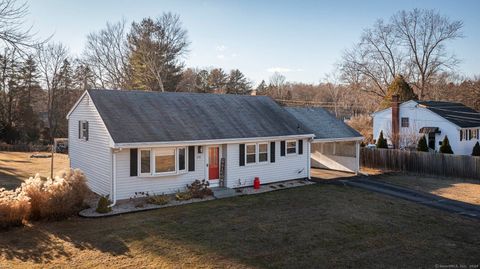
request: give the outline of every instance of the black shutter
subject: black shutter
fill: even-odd
[[[285,141],[281,141],[280,150],[280,154],[281,156],[285,156]]]
[[[138,174],[138,159],[137,161],[138,155],[138,149],[134,148],[130,149],[130,176],[137,176]]]
[[[303,154],[303,140],[298,140],[298,154],[301,155]]]
[[[89,139],[89,125],[87,120],[85,123],[86,134],[85,135],[85,140],[88,141]]]
[[[472,139],[472,131],[470,128],[468,131],[468,137],[469,135],[468,140],[470,140]]]
[[[81,139],[82,138],[81,136],[82,134],[81,135],[82,129],[81,127],[82,123],[81,121],[78,121],[78,138]]]
[[[188,149],[188,171],[194,171],[195,169],[195,146],[189,146]]]
[[[275,148],[276,142],[270,142],[270,162],[274,163],[275,161],[275,157],[276,153],[275,152]]]
[[[245,144],[239,144],[239,165],[241,166],[245,166]]]
[[[460,130],[460,141],[462,141],[463,137],[463,132],[464,131]]]

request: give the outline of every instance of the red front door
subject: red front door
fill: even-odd
[[[209,180],[212,180],[219,179],[219,147],[209,147],[209,153],[208,151],[209,157]]]

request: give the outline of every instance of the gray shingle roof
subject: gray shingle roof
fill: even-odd
[[[246,138],[314,134],[310,129],[301,126],[296,118],[268,97],[262,96],[251,96],[216,94],[184,93],[166,93],[135,91],[111,90],[89,90],[88,92],[115,143],[160,142],[206,140],[238,138]]]
[[[418,104],[421,105],[449,121],[463,128],[476,127],[480,127],[480,113],[475,110],[460,103],[449,102],[441,101],[417,101]]]
[[[325,109],[316,107],[314,108],[292,107],[286,107],[285,109],[297,118],[301,122],[303,127],[313,130],[315,135],[315,139],[326,139],[362,137],[363,136],[342,121],[336,118]]]

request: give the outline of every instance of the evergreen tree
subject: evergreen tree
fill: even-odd
[[[422,135],[422,136],[419,140],[417,146],[417,151],[428,152],[429,150],[426,139],[424,135]]]
[[[440,148],[440,152],[446,154],[453,154],[452,148],[451,147],[449,143],[449,140],[447,136],[445,136],[445,137]]]
[[[384,138],[383,131],[381,131],[379,137],[377,141],[376,147],[379,148],[388,148],[387,140]]]
[[[267,92],[267,85],[265,81],[266,80],[262,80],[260,84],[257,86],[256,91],[257,95],[265,95]]]
[[[477,141],[473,148],[472,152],[472,156],[480,156],[480,145],[478,141]]]
[[[418,97],[414,92],[412,88],[405,80],[403,76],[399,75],[398,75],[389,86],[386,94],[383,101],[382,100],[381,106],[382,108],[386,108],[391,106],[392,96],[394,95],[398,95],[399,97],[399,102],[406,102],[406,101],[418,99]]]
[[[236,69],[235,69],[230,72],[227,84],[226,93],[233,94],[247,94],[251,89],[250,83],[248,80],[240,70]]]

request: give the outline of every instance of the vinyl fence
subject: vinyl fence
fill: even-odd
[[[361,166],[371,168],[395,171],[401,171],[422,174],[453,177],[480,179],[480,157],[434,153],[387,149],[375,149],[361,148],[360,160]]]

